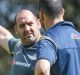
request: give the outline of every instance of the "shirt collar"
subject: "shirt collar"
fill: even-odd
[[[72,22],[66,21],[61,21],[59,22],[54,25],[53,24],[51,28],[58,26],[70,26],[74,28],[74,26]]]

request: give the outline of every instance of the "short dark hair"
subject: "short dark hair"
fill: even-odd
[[[28,8],[22,9],[17,12],[14,19],[14,25],[18,24],[16,23],[16,19],[18,14],[21,13],[22,10],[28,10],[32,12],[36,19],[37,21],[38,17],[38,15],[35,11],[34,13],[34,10]]]
[[[54,17],[52,18],[59,17],[60,14],[62,10],[62,0],[39,0],[39,10],[42,10],[40,9],[44,10],[45,14],[47,14],[49,16]]]

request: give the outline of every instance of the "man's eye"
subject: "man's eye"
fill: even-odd
[[[32,26],[33,23],[28,23],[29,26]]]
[[[20,28],[25,27],[25,24],[20,24],[19,26]]]

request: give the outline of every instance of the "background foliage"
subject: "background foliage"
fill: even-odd
[[[11,31],[14,36],[15,36],[15,34],[13,28],[14,20],[16,13],[20,10],[24,8],[30,8],[28,9],[33,10],[37,15],[38,13],[38,0],[0,0],[0,25],[4,26],[6,28]],[[65,10],[65,14],[64,19],[67,20],[74,22],[75,26],[78,31],[80,31],[80,0],[63,0],[63,2]],[[6,75],[4,74],[9,75],[11,75],[11,64],[12,58],[8,53],[7,55],[7,51],[6,53],[2,47],[0,47],[0,75]]]

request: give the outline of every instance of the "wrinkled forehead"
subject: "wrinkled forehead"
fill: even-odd
[[[16,23],[18,23],[24,21],[30,22],[31,21],[36,21],[36,18],[32,12],[27,10],[24,10],[19,13],[18,14],[16,17]]]

